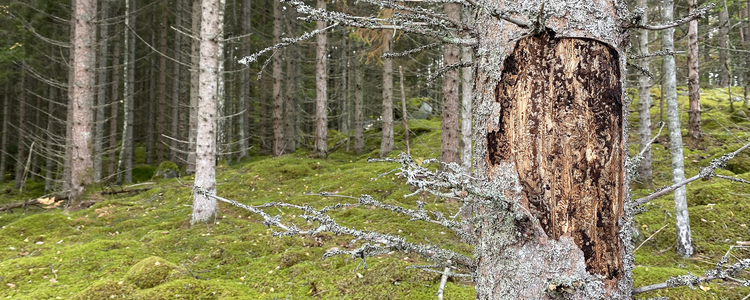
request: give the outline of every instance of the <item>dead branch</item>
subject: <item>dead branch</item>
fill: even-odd
[[[695,20],[704,16],[712,9],[717,5],[713,3],[711,3],[700,7],[690,14],[680,19],[669,22],[662,24],[658,24],[652,25],[639,23],[642,19],[636,15],[637,16],[632,17],[636,22],[630,24],[625,28],[634,28],[650,30],[662,30],[671,28],[676,27],[689,22]],[[639,12],[642,14],[644,10],[640,9],[635,12]]]

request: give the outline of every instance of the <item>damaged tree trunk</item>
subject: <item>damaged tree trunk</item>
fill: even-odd
[[[632,258],[623,254],[630,245],[624,204],[627,193],[624,124],[627,103],[623,103],[624,49],[628,37],[621,23],[622,13],[627,9],[609,1],[527,1],[512,7],[501,0],[495,3],[498,8],[516,12],[512,16],[520,25],[481,15],[476,22],[487,25],[479,28],[477,62],[474,136],[484,140],[477,140],[474,161],[476,176],[487,179],[482,191],[504,191],[489,195],[489,201],[480,202],[475,212],[477,216],[486,216],[475,227],[478,239],[475,251],[477,258],[476,283],[477,299],[550,299],[561,297],[568,299],[630,299]]]

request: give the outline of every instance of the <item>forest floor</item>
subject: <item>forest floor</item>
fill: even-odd
[[[313,237],[274,237],[258,216],[223,203],[215,225],[190,226],[192,176],[154,181],[149,180],[155,168],[144,164],[142,147],[136,160],[141,164],[135,172],[139,193],[106,193],[123,190],[119,187],[91,186],[86,198],[97,202],[91,207],[67,213],[58,207],[35,205],[0,213],[0,298],[19,299],[262,299],[435,299],[440,275],[407,268],[414,263],[429,264],[416,254],[393,252],[367,260],[367,269],[360,265],[361,260],[345,256],[322,258],[324,252],[334,247],[347,249],[352,237],[319,234]],[[391,172],[399,166],[392,163],[366,163],[367,157],[377,157],[380,132],[376,129],[366,130],[367,153],[359,156],[346,152],[345,145],[324,160],[313,159],[304,151],[275,158],[256,154],[236,164],[220,163],[217,169],[218,196],[252,205],[278,201],[322,207],[338,203],[354,203],[354,199],[314,195],[322,192],[351,196],[368,194],[385,203],[416,209],[417,199],[427,203],[426,208],[453,215],[459,207],[458,203],[423,194],[409,198],[402,197],[411,192],[404,179]],[[635,217],[640,235],[634,238],[641,247],[636,251],[635,286],[657,283],[675,275],[698,274],[713,268],[730,246],[750,245],[750,187],[717,179],[695,182],[688,186],[688,201],[696,255],[686,259],[675,254],[673,208],[671,194],[647,205],[649,211]],[[750,120],[728,110],[727,90],[715,89],[702,92],[704,141],[696,149],[685,148],[686,177],[693,176],[713,159],[736,149],[750,139]],[[473,249],[451,233],[439,227],[371,207],[356,206],[335,211],[330,215],[341,225],[399,235],[414,243],[431,243],[470,255]],[[740,299],[750,293],[750,288],[727,282],[716,282],[693,288],[684,287],[644,294],[642,298],[666,296],[676,299]],[[440,119],[410,121],[412,155],[417,162],[439,156]],[[666,127],[653,147],[655,187],[668,185],[672,180]],[[0,184],[0,205],[42,196],[44,184],[30,180],[22,194],[12,188],[12,183]],[[468,280],[450,279],[445,289],[445,299],[473,299],[475,290]],[[743,153],[718,173],[750,180],[750,153]],[[298,211],[272,207],[265,210],[301,225]],[[651,192],[636,182],[632,185],[634,200]],[[732,250],[732,260],[750,257],[747,249]],[[637,151],[637,130],[630,129],[631,154]],[[631,106],[630,124],[637,125],[637,98]],[[332,146],[346,137],[332,130],[329,141]],[[397,140],[392,157],[404,149],[404,140]],[[686,92],[680,89],[681,107],[687,110]],[[651,118],[659,121],[658,97]],[[395,136],[403,137],[403,126],[397,126]],[[683,127],[687,122],[687,113],[683,115]]]

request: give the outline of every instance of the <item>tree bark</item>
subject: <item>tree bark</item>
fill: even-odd
[[[461,100],[461,164],[465,171],[471,173],[472,141],[472,135],[471,130],[472,122],[471,113],[472,109],[473,77],[473,67],[463,67],[461,70],[461,92],[462,90]],[[471,63],[473,59],[472,49],[469,47],[461,47],[461,61],[464,63]],[[471,11],[467,9],[462,9],[464,23],[471,23]]]
[[[224,0],[204,0],[201,7],[200,40],[199,80],[200,84],[198,113],[196,157],[196,171],[194,185],[194,197],[191,224],[212,222],[211,218],[217,214],[217,205],[216,200],[207,196],[216,194],[215,168],[216,158],[216,139],[218,90],[219,72],[219,45],[223,30],[223,16]]]
[[[406,153],[410,156],[409,130],[408,121],[408,114],[406,104],[404,85],[403,77],[403,73],[402,66],[399,66],[399,79],[401,99],[402,111],[402,119],[404,127],[404,137],[406,149]]]
[[[174,62],[172,64],[173,71],[172,86],[172,109],[171,113],[172,117],[171,124],[171,134],[173,138],[170,144],[171,151],[170,160],[175,163],[181,164],[179,151],[176,150],[184,149],[178,142],[178,138],[182,135],[179,133],[180,115],[180,108],[181,70],[182,66],[178,62],[182,62],[182,34],[175,31],[174,38]],[[179,27],[182,26],[183,4],[183,0],[176,0],[175,26]]]
[[[93,182],[101,182],[102,176],[102,166],[103,146],[104,126],[105,120],[104,109],[107,102],[108,72],[108,53],[109,26],[103,22],[108,22],[109,14],[109,0],[102,1],[101,16],[102,23],[99,28],[99,43],[100,45],[98,62],[99,66],[98,73],[98,84],[96,114],[94,143]]]
[[[316,101],[315,118],[316,122],[315,129],[315,136],[314,155],[320,158],[325,158],[328,150],[327,145],[327,55],[327,35],[324,33],[316,35]],[[321,30],[327,27],[326,22],[319,20],[315,22],[317,30]],[[326,9],[326,0],[317,0],[317,9]]]
[[[272,64],[273,80],[273,90],[272,125],[273,135],[272,150],[273,156],[280,156],[283,152],[283,134],[282,115],[283,103],[281,86],[282,86],[281,53],[274,53]],[[275,45],[281,42],[281,29],[282,25],[281,12],[281,4],[277,1],[273,1],[273,44]]]
[[[459,81],[459,70],[455,68],[446,72],[443,81],[443,114],[441,142],[441,160],[445,163],[460,163],[459,150],[459,97],[458,93]],[[443,57],[444,67],[459,63],[459,47],[450,43],[445,46]],[[460,22],[460,6],[457,4],[446,4],[446,15],[451,19]]]
[[[698,66],[699,62],[698,53],[698,20],[689,21],[688,40],[688,65],[689,113],[689,117],[688,128],[690,140],[694,148],[699,145],[701,138],[701,121],[699,72]],[[689,12],[690,13],[697,9],[697,0],[688,0]]]
[[[239,107],[238,109],[241,113],[238,119],[238,137],[239,155],[238,160],[248,155],[246,136],[248,122],[247,121],[249,113],[248,109],[250,106],[248,102],[250,93],[250,88],[249,84],[250,76],[250,67],[243,65],[240,74],[240,93],[238,101]],[[242,33],[246,35],[250,33],[252,29],[251,22],[252,15],[251,12],[251,0],[243,0],[242,9]],[[243,54],[250,53],[250,48],[247,41],[242,43],[241,50]]]
[[[354,128],[355,132],[354,137],[354,150],[356,154],[362,154],[364,149],[363,120],[363,78],[364,74],[363,69],[364,65],[357,58],[358,63],[356,68],[354,68],[355,90],[354,113]]]
[[[27,135],[25,126],[26,120],[26,109],[27,103],[25,61],[21,66],[20,80],[18,84],[18,95],[19,99],[18,110],[18,123],[15,125],[18,127],[17,152],[16,159],[15,180],[14,189],[20,189],[23,182],[24,167],[25,163],[26,149],[25,139]],[[69,126],[81,125],[75,123],[73,120],[68,120]],[[81,94],[74,94],[78,90],[73,89],[74,97]],[[73,72],[80,71],[75,68],[75,62],[74,64]],[[73,145],[69,145],[70,148]]]
[[[46,121],[45,128],[47,132],[45,139],[45,164],[44,168],[45,188],[45,192],[53,191],[54,186],[53,167],[55,154],[54,153],[55,147],[53,143],[52,136],[55,129],[53,126],[53,118],[48,117]],[[48,98],[50,99],[47,104],[47,113],[54,116],[54,109],[57,98],[57,89],[51,85],[48,88]],[[4,169],[0,166],[0,174],[4,174]],[[4,162],[0,162],[1,166]]]
[[[719,62],[720,66],[718,72],[719,74],[718,83],[720,87],[726,87],[730,84],[728,61],[729,56],[728,51],[729,47],[728,43],[729,27],[729,20],[728,7],[725,0],[719,12],[719,32],[718,36],[719,48]]]
[[[6,85],[6,90],[4,94],[3,103],[3,118],[2,133],[2,137],[0,141],[0,182],[5,182],[6,168],[6,161],[7,157],[6,152],[9,132],[8,127],[9,122],[10,124],[9,105],[9,98],[7,89]]]
[[[134,116],[135,69],[135,36],[131,31],[135,26],[135,16],[130,10],[135,11],[135,0],[131,4],[131,0],[125,0],[126,10],[124,36],[124,43],[123,82],[124,96],[123,107],[123,116],[122,145],[118,164],[117,179],[117,184],[126,184],[132,182],[133,153],[134,144],[133,137],[134,126],[133,122]]]
[[[652,102],[650,91],[650,78],[645,74],[639,74],[638,78],[639,82],[638,90],[639,96],[639,151],[643,151],[643,155],[640,161],[639,168],[639,177],[645,188],[650,188],[652,185],[652,163],[650,146],[651,138],[651,119],[650,110]],[[644,29],[639,31],[639,35],[637,41],[638,53],[645,55],[649,54],[648,43],[649,31]],[[648,22],[647,0],[638,0],[637,7],[644,9],[643,22]],[[639,61],[639,66],[647,70],[649,67],[649,59],[645,58]]]
[[[197,112],[197,108],[199,104],[199,68],[198,70],[200,55],[200,40],[194,39],[192,42],[190,80],[191,80],[190,87],[189,119],[188,148],[186,173],[193,174],[196,170],[196,134],[198,119]],[[192,32],[195,36],[200,34],[201,16],[201,0],[193,0],[192,7]]]
[[[394,143],[393,124],[393,75],[392,58],[387,57],[383,59],[383,83],[382,94],[383,98],[382,107],[382,135],[380,151],[380,157],[387,157],[390,152],[392,151]],[[386,31],[383,38],[384,48],[383,53],[388,53],[391,49],[392,36],[393,32],[391,31]]]
[[[117,151],[117,141],[118,133],[117,135],[119,108],[119,102],[120,93],[119,88],[120,68],[116,66],[113,70],[112,78],[113,82],[112,87],[112,91],[110,99],[110,123],[109,146],[110,152],[108,156],[108,160],[109,164],[108,169],[108,173],[109,181],[114,179],[117,175],[116,163]],[[114,47],[113,60],[113,65],[119,65],[121,53],[120,47]],[[127,43],[125,38],[122,43]],[[113,43],[117,46],[117,41]]]
[[[609,1],[553,1],[533,0],[516,3],[519,13],[513,16],[531,24],[527,16],[539,16],[541,7],[545,10],[541,32],[535,33],[506,21],[500,21],[487,14],[478,14],[476,19],[478,42],[474,49],[493,49],[488,52],[478,52],[475,80],[477,98],[473,113],[475,143],[474,172],[479,191],[489,191],[486,203],[478,202],[473,209],[474,216],[482,216],[474,228],[478,239],[475,243],[477,299],[630,299],[632,256],[622,255],[632,248],[629,231],[632,225],[625,215],[624,202],[627,191],[627,171],[624,167],[625,155],[624,115],[626,108],[623,84],[626,59],[625,50],[627,35],[621,35],[622,16],[627,15],[627,8]],[[488,4],[503,9],[507,1],[498,0]]]
[[[667,110],[668,126],[670,133],[670,151],[672,158],[672,172],[673,182],[677,183],[684,180],[684,166],[683,147],[676,88],[675,60],[673,56],[664,56],[663,73],[664,83],[663,87]],[[684,257],[690,257],[693,253],[692,240],[691,236],[686,198],[686,190],[684,186],[676,189],[674,194],[676,227],[676,250],[678,254]],[[673,40],[674,29],[670,28],[662,31],[662,44],[663,50],[669,52],[674,51]],[[666,0],[662,2],[662,21],[669,22],[673,20],[673,0]]]
[[[162,8],[159,44],[160,53],[159,58],[158,98],[158,101],[156,121],[156,137],[155,141],[157,150],[156,161],[157,164],[165,160],[165,146],[162,135],[166,134],[166,121],[167,91],[167,59],[166,55],[167,51],[168,21],[168,16],[167,9],[169,4],[167,0],[162,0]]]
[[[71,203],[82,194],[86,185],[91,183],[93,179],[91,144],[92,144],[92,130],[94,95],[94,89],[96,77],[96,26],[97,0],[76,0],[74,10],[75,39],[72,44],[75,48],[73,60],[72,97],[68,109],[72,110],[71,114],[72,119],[67,121],[72,127],[70,144],[67,149],[71,154],[71,181],[69,186],[71,190]]]

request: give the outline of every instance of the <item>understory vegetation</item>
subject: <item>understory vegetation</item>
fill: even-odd
[[[134,179],[142,182],[126,189],[102,185],[89,187],[84,200],[96,200],[91,207],[68,213],[53,204],[28,206],[0,213],[0,298],[21,299],[165,299],[435,299],[441,275],[408,268],[414,263],[430,263],[412,253],[393,252],[367,260],[366,270],[359,259],[341,256],[322,259],[325,250],[350,247],[351,237],[326,234],[298,237],[273,237],[261,218],[221,202],[216,224],[190,227],[192,177],[152,180],[156,167],[141,164],[134,171]],[[377,157],[380,133],[376,127],[365,132],[368,152],[359,156],[347,152],[344,145],[323,160],[310,158],[306,150],[275,158],[257,153],[241,162],[229,164],[221,160],[217,168],[217,195],[251,205],[284,202],[322,207],[338,203],[357,203],[353,198],[323,197],[320,193],[351,196],[367,194],[382,202],[415,209],[417,200],[427,203],[426,208],[454,215],[461,204],[426,194],[403,198],[413,192],[396,173],[388,173],[399,166],[391,163],[366,163],[367,157]],[[719,179],[695,182],[686,187],[696,254],[686,260],[674,252],[675,235],[671,194],[646,205],[648,211],[637,216],[636,257],[635,286],[659,283],[674,275],[697,274],[713,268],[731,246],[750,245],[750,187]],[[702,90],[704,140],[696,149],[685,147],[686,176],[693,176],[713,159],[734,150],[750,140],[750,122],[742,103],[735,103],[735,111],[730,111],[727,89]],[[470,255],[473,250],[448,230],[373,207],[356,206],[330,213],[341,225],[403,236],[411,242],[429,243]],[[667,296],[673,299],[740,299],[750,293],[750,289],[731,282],[714,282],[693,288],[683,287],[641,294],[639,298]],[[440,155],[440,119],[410,120],[411,154],[417,162]],[[669,185],[672,177],[666,129],[653,146],[654,186]],[[29,180],[22,194],[12,188],[12,182],[0,186],[0,205],[42,196],[45,183]],[[474,287],[467,279],[451,278],[445,288],[446,299],[473,299]],[[717,173],[750,180],[750,153],[743,153]],[[285,220],[299,221],[298,211],[270,207],[265,212],[284,215]],[[396,148],[392,156],[404,149],[403,126],[395,126]],[[634,200],[651,193],[634,180],[632,187]],[[651,111],[654,123],[659,121],[659,90],[653,90],[655,104]],[[347,137],[337,132],[329,133],[329,147]],[[631,128],[630,153],[637,153],[637,132]],[[630,124],[637,125],[637,98],[631,105]],[[735,258],[749,258],[749,251],[738,247],[732,251]],[[682,111],[687,111],[687,94],[684,87],[679,91]],[[144,162],[143,153],[136,152],[136,162]],[[683,113],[683,127],[687,122],[687,113]]]

